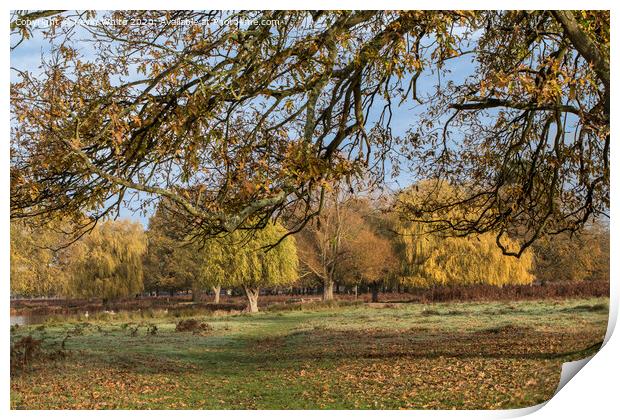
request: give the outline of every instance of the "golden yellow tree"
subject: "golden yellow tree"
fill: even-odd
[[[437,285],[455,285],[490,284],[497,286],[509,284],[530,284],[534,279],[533,273],[534,261],[532,252],[528,249],[518,258],[504,255],[497,245],[495,232],[488,232],[478,235],[459,236],[458,221],[476,216],[467,214],[467,207],[456,208],[451,207],[448,212],[444,210],[442,203],[457,199],[460,193],[458,189],[452,187],[445,182],[434,180],[425,180],[402,192],[397,197],[395,209],[397,214],[414,214],[418,206],[431,206],[438,209],[435,213],[425,214],[412,220],[409,216],[399,218],[397,225],[402,259],[402,278],[404,283],[418,287],[427,287]],[[518,241],[506,237],[503,244],[511,249],[519,249]]]
[[[342,275],[348,283],[356,285],[367,285],[371,291],[371,298],[372,302],[377,302],[380,288],[397,273],[398,265],[398,259],[394,249],[394,245],[391,240],[383,235],[366,222],[360,228],[354,239],[347,242],[346,247],[346,261],[344,265],[346,272]]]
[[[50,226],[44,227],[34,227],[19,221],[12,221],[10,227],[11,236],[10,259],[10,282],[11,294],[30,297],[55,296],[61,295],[65,290],[66,272],[63,268],[62,251],[56,249],[62,245],[62,235]]]
[[[582,232],[575,234],[566,233],[550,237],[543,238],[532,247],[536,257],[536,266],[535,273],[537,280],[543,284],[551,282],[582,281],[610,281],[610,232],[608,226],[598,223],[591,223]]]
[[[266,287],[285,286],[290,285],[298,279],[298,259],[294,236],[288,236],[280,240],[286,233],[286,229],[278,223],[268,222],[266,226],[251,233],[250,239],[243,239],[239,242],[228,245],[226,252],[228,256],[231,270],[228,274],[229,281],[227,285],[242,287],[248,300],[247,311],[252,312],[258,312],[258,299],[261,288]]]
[[[71,247],[69,278],[67,292],[70,296],[102,298],[106,303],[110,300],[133,295],[143,290],[143,280],[142,257],[146,250],[146,241],[144,232],[140,223],[126,221],[107,221],[96,227],[90,234],[86,235]]]

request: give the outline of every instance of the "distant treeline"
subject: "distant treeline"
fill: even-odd
[[[139,223],[124,221],[108,221],[101,223],[90,233],[69,244],[64,233],[68,228],[61,223],[35,227],[15,221],[11,225],[11,289],[13,296],[28,297],[48,296],[103,299],[105,304],[124,298],[135,298],[143,294],[174,296],[178,292],[190,293],[195,301],[201,301],[204,293],[210,293],[217,304],[222,291],[246,297],[249,310],[258,311],[258,296],[273,293],[298,294],[321,294],[323,300],[332,300],[335,292],[346,292],[346,296],[369,293],[373,301],[378,301],[380,293],[414,293],[411,298],[429,301],[535,297],[598,296],[609,281],[609,230],[605,225],[592,223],[576,234],[563,233],[543,238],[535,243],[519,258],[504,255],[492,233],[464,236],[438,229],[433,220],[412,220],[411,211],[423,197],[455,194],[449,186],[422,182],[395,195],[387,207],[367,198],[336,191],[326,194],[321,214],[300,232],[286,237],[286,223],[295,217],[294,212],[276,221],[269,220],[260,230],[238,230],[227,235],[195,240],[177,236],[183,222],[168,202],[162,201],[145,231]],[[519,237],[503,239],[505,245],[518,247]]]

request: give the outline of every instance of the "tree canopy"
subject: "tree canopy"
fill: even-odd
[[[178,204],[171,200],[165,199],[160,202],[155,214],[150,220],[148,234],[151,239],[149,245],[152,249],[153,270],[156,277],[160,273],[181,280],[185,277],[194,291],[206,288],[213,288],[218,294],[220,286],[243,289],[248,297],[248,310],[254,312],[258,310],[257,301],[260,289],[266,287],[288,286],[298,280],[298,258],[295,238],[287,235],[287,230],[277,221],[269,220],[264,227],[255,229],[243,227],[232,232],[210,237],[201,237],[199,241],[192,241],[192,234],[184,235],[181,227],[185,219],[179,216]],[[158,256],[162,250],[168,256],[164,259]]]
[[[357,235],[363,222],[359,213],[355,211],[355,198],[344,189],[338,187],[324,193],[323,208],[320,214],[313,220],[306,224],[302,230],[297,234],[298,251],[303,277],[318,281],[323,289],[323,300],[332,300],[334,283],[342,278],[346,270],[347,250],[348,243]]]
[[[45,297],[62,295],[65,291],[67,278],[65,252],[56,250],[63,238],[62,232],[50,226],[44,227],[33,227],[19,221],[11,222],[10,231],[10,283],[11,293],[16,295]]]
[[[196,300],[200,299],[201,290],[213,288],[218,302],[218,294],[221,285],[229,285],[230,281],[229,277],[234,272],[236,263],[234,254],[236,250],[233,244],[241,239],[240,233],[232,233],[227,236],[205,238],[200,242],[194,242],[185,237],[179,235],[179,222],[169,200],[162,200],[153,216],[149,219],[149,227],[147,231],[148,245],[148,251],[145,256],[145,284],[149,290],[167,289],[171,290],[191,288]]]
[[[147,251],[143,257],[145,291],[156,292],[163,290],[170,292],[191,288],[196,276],[199,262],[192,253],[183,251],[181,242],[169,235],[167,227],[169,221],[163,218],[160,212],[156,212],[149,220],[149,225],[146,232],[147,244]]]
[[[579,230],[593,217],[609,216],[609,45],[609,13],[605,11],[495,11],[483,13],[476,39],[472,46],[476,66],[471,75],[463,81],[446,83],[438,90],[418,128],[412,129],[403,145],[411,160],[410,168],[422,178],[444,179],[461,188],[460,194],[441,203],[422,203],[412,214],[411,220],[423,221],[416,213],[435,213],[434,223],[443,218],[441,228],[466,234],[491,232],[496,235],[497,243],[504,253],[520,256],[538,237]],[[455,221],[445,218],[454,207],[466,210]],[[517,248],[508,246],[509,237],[520,237]]]
[[[237,286],[243,288],[248,299],[248,312],[258,312],[258,296],[262,287],[291,286],[298,278],[298,260],[295,237],[289,236],[285,237],[287,231],[280,223],[269,222],[265,227],[252,232],[248,238],[243,238],[239,233],[235,236],[242,239],[238,242],[234,242],[234,237],[226,238],[225,246],[230,248],[226,252],[230,259],[227,286]]]
[[[609,281],[610,275],[610,242],[609,227],[601,224],[590,224],[582,232],[575,234],[564,233],[550,238],[545,238],[537,242],[533,247],[533,251],[536,258],[535,276],[542,283],[581,281]]]
[[[99,225],[88,234],[71,246],[70,271],[67,287],[68,296],[102,298],[106,300],[129,297],[143,291],[142,257],[146,250],[146,239],[141,224],[127,221],[107,221]]]
[[[347,283],[357,285],[365,285],[369,287],[372,293],[372,301],[376,302],[378,298],[379,288],[383,285],[397,282],[400,266],[396,249],[395,236],[391,228],[391,218],[385,214],[380,213],[377,209],[372,209],[367,200],[357,200],[353,205],[353,210],[358,216],[355,222],[355,232],[349,240],[343,244],[345,258],[342,265],[341,274]]]
[[[286,209],[297,208],[299,228],[320,209],[325,188],[339,180],[357,176],[369,167],[381,173],[382,163],[401,145],[393,170],[406,166],[426,177],[441,178],[464,187],[462,196],[437,208],[425,205],[411,212],[411,220],[424,220],[415,214],[466,205],[469,215],[448,226],[451,231],[497,234],[497,243],[505,253],[520,255],[538,236],[579,229],[593,216],[605,214],[609,206],[609,13],[605,11],[405,11],[244,11],[240,12],[160,11],[70,12],[15,13],[11,27],[17,49],[35,35],[34,29],[18,23],[17,17],[54,16],[53,26],[43,34],[51,46],[38,73],[14,68],[16,81],[11,85],[11,218],[52,217],[87,212],[92,222],[119,211],[120,205],[133,198],[139,205],[161,196],[175,203],[186,221],[182,226],[200,237],[216,236],[250,223],[260,228]],[[415,100],[426,110],[405,137],[393,136],[393,115],[396,105]],[[471,57],[473,74],[463,79],[449,77],[451,63]],[[71,23],[67,16],[108,17],[114,22]],[[505,240],[518,228],[524,233],[516,250],[507,249]],[[418,87],[418,79],[431,75],[437,82],[426,96]],[[195,23],[177,25],[179,19]]]

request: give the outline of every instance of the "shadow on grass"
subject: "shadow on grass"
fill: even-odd
[[[580,359],[596,352],[602,344],[602,333],[594,331],[576,332],[541,332],[528,327],[509,325],[502,326],[471,332],[439,332],[424,328],[417,328],[397,331],[375,330],[334,330],[326,328],[315,328],[311,330],[294,331],[289,334],[261,339],[247,340],[247,350],[256,363],[265,363],[285,359],[292,360],[357,359],[387,359],[397,357],[424,359],[448,358],[529,359],[547,360],[568,358],[572,360]]]

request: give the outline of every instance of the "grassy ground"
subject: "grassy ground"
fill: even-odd
[[[204,315],[196,318],[212,327],[198,334],[174,331],[179,318],[167,317],[147,319],[143,321],[109,320],[50,324],[17,328],[12,334],[12,342],[28,335],[42,339],[48,354],[13,372],[11,380],[11,407],[24,409],[89,408],[286,408],[290,409],[313,408],[513,408],[533,405],[549,399],[557,386],[562,362],[582,358],[594,352],[605,335],[609,300],[602,298],[581,300],[502,303],[351,305],[329,308],[318,305],[300,310],[282,310],[253,315]],[[146,332],[153,324],[158,328],[155,335]],[[64,339],[66,350],[58,352]]]

